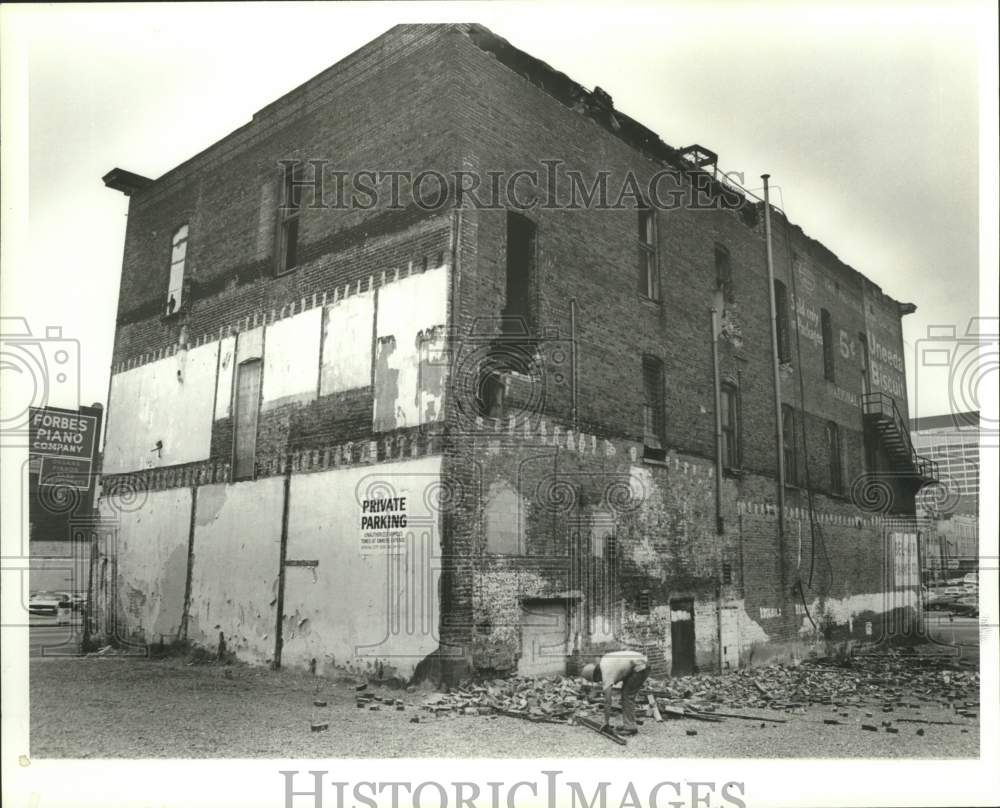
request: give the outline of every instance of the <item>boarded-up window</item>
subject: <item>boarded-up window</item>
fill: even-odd
[[[495,483],[490,487],[485,511],[487,545],[486,550],[491,553],[515,554],[524,552],[521,548],[521,539],[524,523],[524,516],[522,499],[514,489],[506,483]]]
[[[261,359],[253,359],[240,364],[237,371],[236,394],[234,421],[234,479],[252,479],[254,475],[254,467],[260,392],[261,368]]]
[[[171,247],[171,258],[166,309],[167,315],[172,314],[180,309],[182,302],[188,240],[188,225],[184,224],[176,230],[172,238]]]

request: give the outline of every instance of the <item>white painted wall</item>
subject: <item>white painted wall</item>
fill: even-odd
[[[198,491],[188,637],[193,642],[212,648],[216,647],[220,631],[224,634],[228,648],[244,661],[265,665],[273,656],[284,478],[275,477],[256,481],[202,486]]]
[[[421,353],[417,344],[418,334],[439,326],[442,332],[447,323],[448,266],[442,266],[423,273],[409,276],[378,290],[375,389],[373,418],[375,431],[385,431],[439,420],[442,416],[443,396],[434,396],[420,390],[418,382]],[[424,346],[423,353],[426,359],[429,350],[440,361],[443,348],[443,335],[441,341],[430,348]],[[395,338],[390,350],[386,338]]]
[[[315,657],[319,671],[334,665],[370,672],[381,662],[386,675],[411,676],[417,664],[437,648],[439,605],[437,586],[440,563],[440,518],[428,505],[440,480],[440,457],[427,457],[410,461],[292,476],[287,560],[317,560],[316,567],[287,566],[283,636],[283,664],[305,666]],[[367,497],[406,497],[408,519],[406,552],[363,552],[361,544],[361,501]]]
[[[374,315],[374,293],[368,292],[345,298],[334,304],[326,307],[323,339],[320,395],[324,395],[371,386],[372,347],[372,335]]]
[[[99,500],[101,519],[117,525],[113,554],[116,558],[118,613],[123,638],[143,637],[147,643],[157,641],[161,634],[167,642],[176,639],[181,628],[186,580],[191,500],[191,490],[186,488],[148,492],[140,506],[130,502],[125,510],[119,497],[107,497]]]
[[[261,358],[263,354],[263,347],[264,330],[263,325],[259,327],[239,333],[237,337],[237,348],[236,361],[237,365],[250,359]]]
[[[323,310],[317,307],[268,325],[264,342],[264,359],[262,393],[262,409],[266,410],[289,403],[302,403],[316,399],[318,385],[321,330]]]
[[[219,343],[213,342],[112,376],[109,403],[104,463],[104,474],[113,474],[205,460],[209,457]],[[164,446],[159,453],[152,449],[159,439]]]

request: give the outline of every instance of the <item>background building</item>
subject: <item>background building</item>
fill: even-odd
[[[916,502],[918,515],[933,520],[934,530],[928,534],[925,545],[923,566],[927,576],[933,579],[955,577],[959,574],[979,570],[979,546],[978,523],[980,487],[979,482],[979,411],[961,413],[915,418],[910,421],[911,439],[916,450],[937,464],[939,471],[939,483],[924,490]]]
[[[224,644],[246,660],[402,676],[477,671],[556,672],[618,644],[644,648],[657,670],[681,673],[806,652],[814,643],[879,639],[908,621],[917,584],[915,495],[935,474],[909,441],[900,318],[911,311],[775,211],[773,244],[785,486],[778,492],[768,273],[762,204],[721,179],[713,152],[698,145],[679,150],[616,109],[608,92],[587,89],[476,25],[400,25],[254,115],[253,121],[155,181],[115,168],[104,183],[130,196],[105,450],[103,590],[122,636]],[[366,194],[372,171],[400,172],[400,193]],[[336,176],[365,179],[353,205],[334,205]],[[527,170],[545,176],[520,200],[516,177]],[[460,190],[476,186],[480,203],[454,204]],[[443,178],[440,198],[423,181]]]

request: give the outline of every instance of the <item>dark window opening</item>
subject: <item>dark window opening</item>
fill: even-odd
[[[253,359],[240,364],[237,369],[234,421],[234,455],[233,478],[237,480],[254,478],[258,413],[260,399],[261,359]]]
[[[734,290],[731,263],[729,251],[721,245],[715,245],[715,265],[717,289],[722,292],[723,296],[724,302],[729,303],[735,302],[735,294]]]
[[[492,418],[502,418],[504,414],[504,395],[505,391],[502,374],[494,370],[486,370],[481,374],[476,396],[476,401],[479,415]]]
[[[506,298],[506,303],[503,313],[504,333],[530,335],[534,329],[532,298],[535,275],[536,226],[531,220],[520,214],[507,212]]]
[[[732,584],[733,577],[732,574],[732,564],[729,562],[723,562],[721,571],[722,581],[723,585],[728,585]]]
[[[302,179],[300,166],[297,165],[290,169],[285,165],[281,199],[279,206],[279,222],[275,272],[279,275],[293,270],[298,264],[299,219],[301,211]]]
[[[638,210],[638,249],[639,257],[638,290],[640,294],[651,300],[658,301],[660,297],[655,211],[646,208]]]
[[[821,310],[821,328],[824,371],[824,376],[827,381],[835,381],[835,349],[833,335],[832,319],[829,311],[825,308]]]
[[[830,490],[834,493],[839,494],[843,493],[843,460],[841,435],[839,425],[831,421],[827,423],[826,431],[829,461],[830,483]]]
[[[739,430],[739,395],[737,387],[729,382],[722,385],[721,394],[722,455],[724,467],[728,469],[738,469],[741,465],[741,438]]]
[[[643,415],[643,438],[646,457],[654,459],[665,459],[664,379],[663,362],[654,356],[645,355],[642,359],[643,390],[644,394]]]
[[[637,601],[636,612],[640,615],[649,615],[651,612],[651,592],[647,589],[639,590]]]
[[[782,405],[782,428],[783,452],[785,471],[785,485],[798,485],[799,478],[797,464],[796,417],[794,409],[788,405]]]
[[[775,323],[777,336],[778,362],[787,363],[791,361],[790,328],[787,289],[782,281],[775,279],[774,284],[775,310]]]

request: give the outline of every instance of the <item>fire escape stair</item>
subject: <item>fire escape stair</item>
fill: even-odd
[[[871,393],[863,397],[864,415],[865,421],[875,432],[889,459],[893,469],[901,474],[916,479],[922,487],[938,480],[938,472],[937,463],[917,454],[913,447],[906,424],[892,398],[884,393]]]

